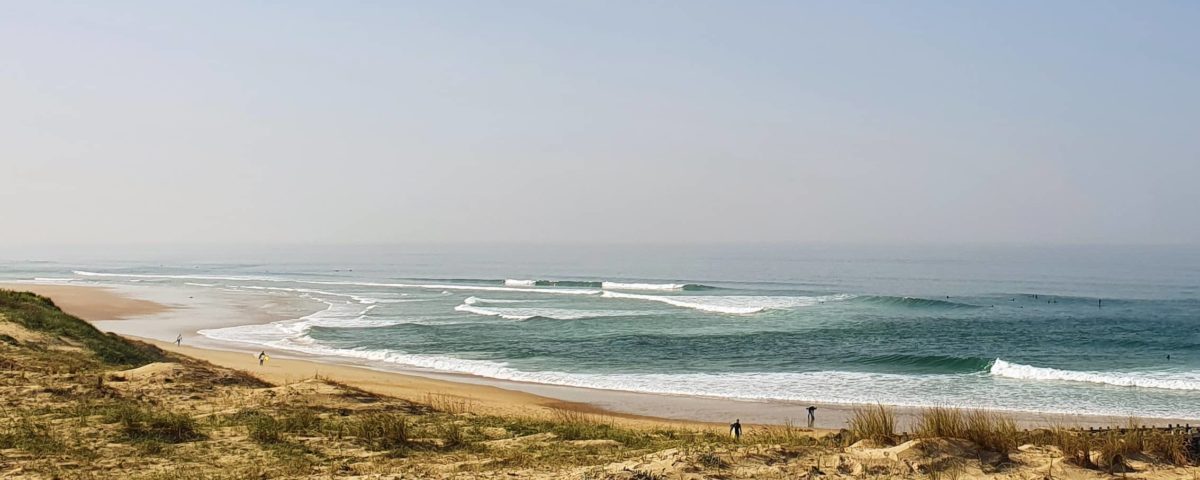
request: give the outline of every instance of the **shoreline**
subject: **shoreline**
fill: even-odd
[[[722,427],[736,418],[755,425],[803,425],[806,403],[718,398],[606,390],[495,379],[476,375],[383,365],[359,359],[324,356],[284,350],[272,351],[272,361],[260,369],[252,356],[264,347],[210,339],[197,334],[196,330],[293,319],[313,311],[291,303],[252,309],[233,298],[198,300],[188,295],[156,289],[155,295],[143,295],[145,287],[116,288],[92,285],[55,285],[16,283],[0,284],[1,288],[33,291],[53,298],[60,306],[73,305],[71,312],[100,328],[217,364],[262,376],[269,381],[285,383],[319,375],[382,394],[414,401],[425,401],[428,394],[442,394],[469,401],[485,411],[498,414],[545,414],[556,408],[594,413],[634,423],[714,428]],[[1126,425],[1130,418],[1107,415],[1065,414],[994,410],[1012,417],[1023,429],[1053,426],[1097,427]],[[817,403],[817,430],[844,429],[853,411],[863,405]],[[893,406],[900,431],[908,431],[923,407]],[[1138,422],[1148,424],[1189,423],[1188,419],[1145,419]],[[175,331],[184,335],[184,346],[174,346]]]

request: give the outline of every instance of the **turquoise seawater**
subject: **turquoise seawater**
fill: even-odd
[[[4,278],[74,283],[159,285],[165,288],[240,292],[253,295],[302,297],[321,301],[327,308],[307,317],[274,323],[201,331],[214,339],[530,382],[644,392],[787,401],[961,406],[1049,412],[1200,418],[1200,249],[1161,247],[1021,248],[1017,247],[897,248],[748,246],[713,247],[387,247],[214,251],[33,253],[0,262]]]

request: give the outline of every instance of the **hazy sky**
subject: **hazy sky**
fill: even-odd
[[[841,242],[1200,243],[1200,2],[612,2],[91,2],[0,2],[0,243],[163,243],[620,242]]]

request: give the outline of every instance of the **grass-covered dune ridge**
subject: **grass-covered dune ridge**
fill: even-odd
[[[165,357],[162,351],[152,346],[127,340],[113,334],[104,333],[85,321],[65,313],[57,307],[51,299],[32,293],[0,289],[0,312],[9,321],[30,330],[56,336],[61,340],[78,344],[93,352],[99,361],[112,365],[141,366],[151,362],[162,361]]]

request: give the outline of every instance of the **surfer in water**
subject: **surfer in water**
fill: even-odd
[[[742,432],[742,427],[740,423],[740,419],[735,419],[734,423],[730,425],[730,431],[731,435],[737,440],[741,440],[740,439]]]

